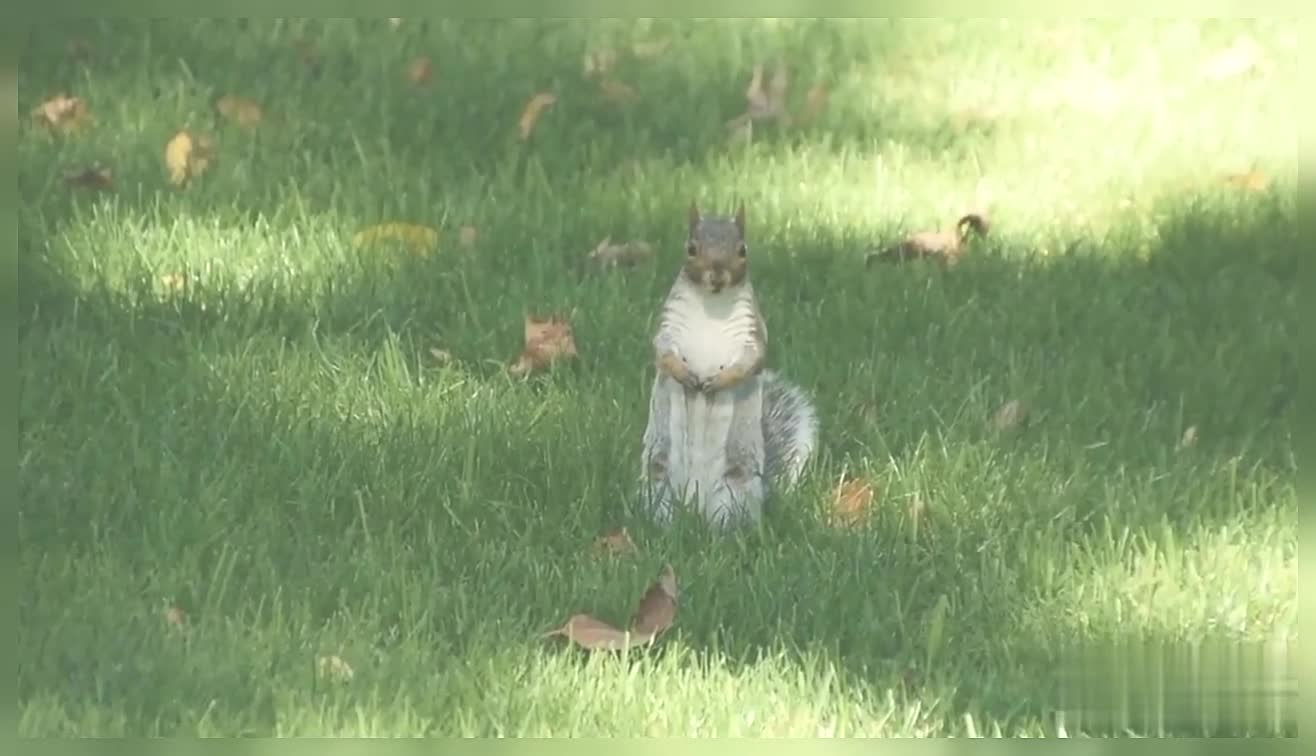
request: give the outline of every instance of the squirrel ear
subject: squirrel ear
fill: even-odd
[[[738,203],[734,218],[735,224],[741,235],[743,237],[745,233],[746,222],[744,201]]]
[[[701,214],[699,209],[695,200],[692,199],[688,211],[689,227],[692,234],[695,228],[701,220]]]

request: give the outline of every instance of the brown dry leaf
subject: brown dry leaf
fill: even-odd
[[[648,59],[660,56],[665,52],[670,45],[672,39],[665,37],[647,40],[637,42],[632,45],[632,52],[635,57],[641,59]]]
[[[78,129],[88,121],[89,115],[88,108],[84,100],[78,97],[71,97],[65,94],[61,93],[37,106],[31,113],[32,117],[40,124],[51,130],[56,130],[67,133]]]
[[[594,544],[593,550],[596,556],[608,555],[615,556],[633,553],[638,549],[625,527],[612,529],[597,538]]]
[[[1198,438],[1198,431],[1197,426],[1191,424],[1184,432],[1177,447],[1182,450],[1195,446]]]
[[[812,122],[818,119],[827,106],[829,99],[829,90],[820,82],[811,87],[806,96],[806,102],[803,111],[802,121]]]
[[[186,613],[180,608],[176,606],[170,606],[163,613],[166,624],[175,629],[181,629],[185,628],[187,620]]]
[[[869,515],[875,495],[873,484],[864,478],[853,478],[843,477],[834,492],[829,512],[829,519],[832,525],[849,527],[861,524]]]
[[[202,134],[195,134],[185,129],[176,134],[166,145],[164,156],[170,182],[176,186],[182,186],[205,172],[214,158],[215,146],[211,138]]]
[[[98,164],[64,174],[64,180],[70,187],[94,190],[107,190],[113,187],[112,171]]]
[[[433,229],[422,225],[399,223],[388,223],[366,228],[354,235],[353,244],[359,247],[385,242],[399,242],[406,246],[417,256],[426,256],[438,243],[438,233]]]
[[[593,76],[605,74],[615,64],[617,57],[616,52],[610,48],[602,48],[598,50],[587,51],[584,56],[582,66],[584,76],[588,78]]]
[[[519,126],[520,138],[524,140],[528,139],[544,110],[556,102],[556,95],[549,92],[541,92],[536,94],[528,100],[519,119]]]
[[[431,81],[433,73],[433,67],[432,62],[429,56],[419,56],[411,61],[407,69],[407,79],[411,84],[419,86],[427,84]]]
[[[170,273],[162,274],[159,279],[166,291],[173,292],[178,292],[184,290],[187,284],[187,280],[184,274],[176,273]]]
[[[611,78],[602,78],[599,83],[600,92],[605,100],[615,104],[622,105],[630,104],[638,100],[638,94],[634,88],[624,83]]]
[[[623,243],[613,243],[610,237],[606,237],[586,256],[589,262],[601,268],[633,267],[645,262],[652,258],[652,246],[642,241],[635,241]]]
[[[647,589],[633,615],[630,624],[631,630],[638,635],[652,640],[670,627],[675,617],[679,592],[673,568],[668,563],[662,569],[657,580]]]
[[[459,231],[459,244],[463,247],[469,248],[474,246],[478,239],[478,230],[475,226],[467,225],[461,227]]]
[[[1270,178],[1259,170],[1253,169],[1243,173],[1228,174],[1224,179],[1225,183],[1253,192],[1260,192],[1266,190],[1270,184]]]
[[[445,365],[451,362],[453,358],[449,351],[436,347],[429,348],[429,353],[436,363],[440,365]]]
[[[247,128],[256,127],[264,118],[264,112],[262,107],[255,101],[235,95],[229,94],[221,97],[215,102],[215,107],[218,113],[225,118]]]
[[[747,109],[746,114],[751,120],[777,120],[787,124],[790,118],[786,108],[787,74],[784,64],[779,62],[775,68],[765,90],[763,81],[764,69],[762,64],[755,64],[751,80],[746,90]]]
[[[556,362],[576,357],[577,353],[572,327],[568,319],[561,315],[552,315],[542,318],[528,313],[525,318],[524,329],[524,348],[522,353],[508,369],[515,375],[523,376],[533,371],[546,368]]]
[[[542,637],[564,636],[581,648],[592,651],[599,650],[618,651],[650,641],[652,637],[643,637],[617,628],[603,621],[586,614],[577,614],[570,617],[562,627],[544,633]]]
[[[348,663],[337,655],[320,656],[317,662],[317,668],[321,677],[338,682],[347,682],[352,680],[354,676],[354,671]]]
[[[1028,408],[1018,399],[1008,401],[995,412],[992,418],[992,423],[998,431],[1008,431],[1018,427],[1026,421],[1028,416]]]

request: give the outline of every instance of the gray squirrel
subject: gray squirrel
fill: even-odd
[[[652,343],[656,368],[643,444],[641,477],[648,502],[659,522],[669,522],[676,506],[689,503],[711,524],[725,527],[744,517],[759,522],[765,496],[770,487],[794,485],[817,445],[818,423],[814,405],[802,390],[766,367],[767,330],[749,278],[744,204],[739,205],[733,217],[704,216],[692,201],[684,265],[666,297]]]

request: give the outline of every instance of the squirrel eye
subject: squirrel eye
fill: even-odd
[[[697,245],[692,241],[687,243],[686,251],[689,257],[694,257],[697,253]]]

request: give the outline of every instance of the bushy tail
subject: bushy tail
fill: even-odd
[[[788,487],[796,482],[813,453],[817,443],[818,423],[814,404],[803,391],[770,369],[761,373],[763,393],[762,421],[765,450],[765,464],[767,477],[775,487]]]

